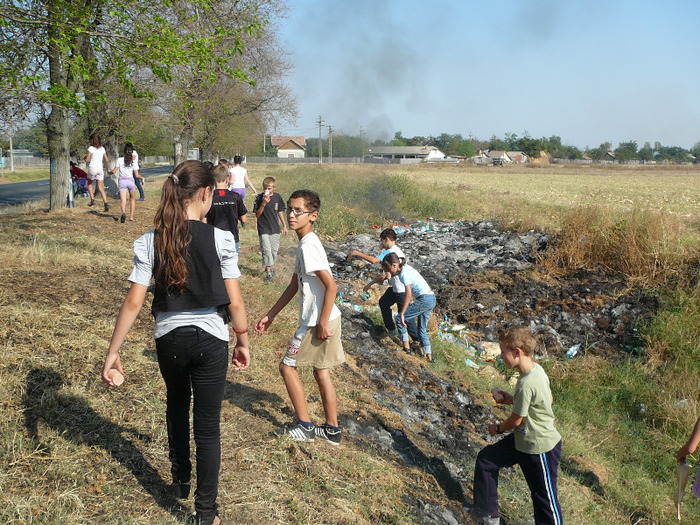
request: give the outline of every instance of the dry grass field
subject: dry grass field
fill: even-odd
[[[566,232],[572,229],[571,217],[584,217],[583,226],[595,240],[583,251],[600,250],[599,257],[611,258],[610,246],[634,243],[663,218],[654,242],[620,256],[620,260],[637,261],[666,260],[662,273],[654,263],[641,281],[650,291],[667,282],[683,288],[660,315],[665,322],[647,329],[658,360],[614,368],[593,359],[574,365],[556,364],[551,373],[569,389],[560,392],[562,429],[569,444],[568,460],[597,473],[605,495],[572,473],[562,474],[560,482],[564,511],[569,523],[673,523],[668,455],[690,429],[698,410],[697,366],[686,362],[700,357],[699,335],[700,297],[696,282],[679,279],[689,260],[697,258],[700,223],[700,171],[694,167],[505,167],[328,165],[320,166],[249,165],[250,176],[258,187],[264,175],[276,176],[283,197],[299,187],[318,188],[324,202],[318,231],[327,239],[370,230],[370,224],[431,217],[447,219],[498,218],[504,228]],[[0,364],[0,522],[11,524],[172,524],[184,522],[192,509],[192,500],[179,503],[168,493],[169,471],[164,420],[164,386],[156,364],[150,312],[144,307],[122,350],[126,381],[121,388],[107,389],[98,378],[117,312],[127,290],[134,240],[151,227],[160,185],[157,181],[147,185],[147,201],[137,207],[137,224],[119,224],[117,211],[108,214],[86,207],[86,199],[79,200],[76,209],[47,213],[40,204],[0,212],[0,341],[4,358]],[[296,323],[294,307],[279,316],[269,336],[251,335],[253,366],[245,373],[230,373],[222,414],[223,460],[219,501],[226,524],[400,524],[419,523],[411,501],[448,508],[464,523],[471,523],[458,502],[448,498],[429,471],[405,466],[358,439],[348,439],[337,449],[322,443],[296,445],[271,433],[294,418],[276,366]],[[685,397],[685,413],[671,407],[665,420],[627,421],[610,407],[612,418],[600,423],[594,413],[582,428],[575,397],[586,400],[602,377],[612,393],[616,383],[626,388],[658,381],[669,408]],[[241,284],[251,325],[266,311],[287,283],[263,284],[255,229],[242,230]],[[348,366],[334,375],[342,414],[379,421],[399,430],[404,423],[377,403],[350,356]],[[618,474],[620,464],[604,443],[618,443],[620,456],[640,453],[631,443],[640,431],[653,433],[660,447],[639,458],[639,468]],[[527,522],[530,511],[523,483],[504,486],[503,506],[510,523]],[[283,239],[278,275],[289,275],[296,242],[291,236]],[[303,375],[313,418],[319,420],[323,411],[310,373]],[[550,260],[552,266],[593,264],[586,253]],[[416,437],[417,446],[428,456],[441,454],[429,436]],[[483,389],[485,381],[475,374],[463,376],[464,388]],[[685,497],[686,518],[700,520],[700,505]],[[671,382],[696,381],[674,391],[660,379],[667,372]],[[683,364],[685,376],[667,363]],[[628,232],[613,239],[607,237],[609,231]]]

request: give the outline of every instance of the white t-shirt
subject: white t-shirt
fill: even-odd
[[[229,187],[230,189],[234,188],[238,189],[245,188],[245,175],[247,174],[247,170],[241,166],[237,165],[229,170],[229,175],[233,177],[233,181]]]
[[[417,298],[425,294],[433,294],[433,292],[428,284],[425,280],[419,273],[419,272],[409,265],[405,264],[398,275],[405,286],[411,286],[412,295]]]
[[[138,171],[139,169],[139,157],[137,152],[135,151],[137,150],[133,150],[132,157],[132,165],[134,168],[134,169]]]
[[[316,234],[311,231],[299,241],[295,263],[295,273],[297,277],[300,296],[299,323],[303,326],[316,326],[323,306],[326,288],[315,272],[325,270],[331,273],[325,250]],[[334,303],[328,321],[336,319],[342,314]]]
[[[89,168],[103,168],[103,158],[105,154],[105,150],[104,147],[96,148],[93,146],[89,146],[88,151],[91,155],[89,162]]]
[[[389,279],[389,283],[395,293],[405,293],[405,286],[401,281],[398,274]],[[396,244],[391,247],[378,255],[380,262],[383,261],[384,257],[390,253],[394,253],[400,258],[405,259],[405,254]]]
[[[120,179],[134,179],[134,170],[137,169],[133,163],[132,159],[132,166],[125,166],[123,157],[118,157],[116,164],[119,168],[118,173]]]

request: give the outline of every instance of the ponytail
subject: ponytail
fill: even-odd
[[[124,147],[124,165],[127,167],[131,166],[133,162],[133,153],[134,151],[133,144],[129,142],[127,142]]]
[[[187,214],[187,205],[201,188],[209,187],[213,189],[215,185],[213,174],[204,164],[198,161],[185,161],[177,166],[172,173],[166,180],[162,188],[161,200],[154,218],[155,230],[155,270],[154,274],[156,285],[162,286],[166,288],[175,288],[181,292],[184,288],[188,274],[187,269],[187,247],[191,239]]]

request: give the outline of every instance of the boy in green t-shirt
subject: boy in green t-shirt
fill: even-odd
[[[541,366],[533,361],[533,355],[537,342],[527,328],[517,328],[508,331],[500,337],[501,357],[508,368],[516,368],[521,372],[513,395],[498,389],[491,391],[496,403],[513,405],[512,413],[506,420],[498,424],[489,424],[488,429],[491,436],[513,430],[510,434],[494,444],[484,447],[477,456],[474,477],[474,513],[481,523],[495,525],[500,524],[498,498],[498,477],[500,469],[519,464],[531,491],[536,524],[563,524],[563,519],[557,493],[557,474],[562,444],[561,437],[555,428],[549,379]]]

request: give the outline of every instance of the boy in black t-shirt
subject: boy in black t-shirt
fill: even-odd
[[[242,199],[239,194],[228,190],[228,181],[229,175],[227,166],[220,164],[213,169],[214,176],[217,186],[213,193],[212,205],[206,217],[206,222],[222,230],[231,231],[234,236],[237,251],[239,251],[239,233],[238,222],[245,224],[248,211]]]
[[[276,182],[273,177],[266,177],[263,181],[263,188],[264,192],[257,195],[255,200],[253,212],[256,214],[262,261],[266,274],[265,281],[271,281],[274,274],[274,269],[280,242],[280,234],[287,236],[287,228],[285,216],[285,203],[281,196],[275,192]]]

